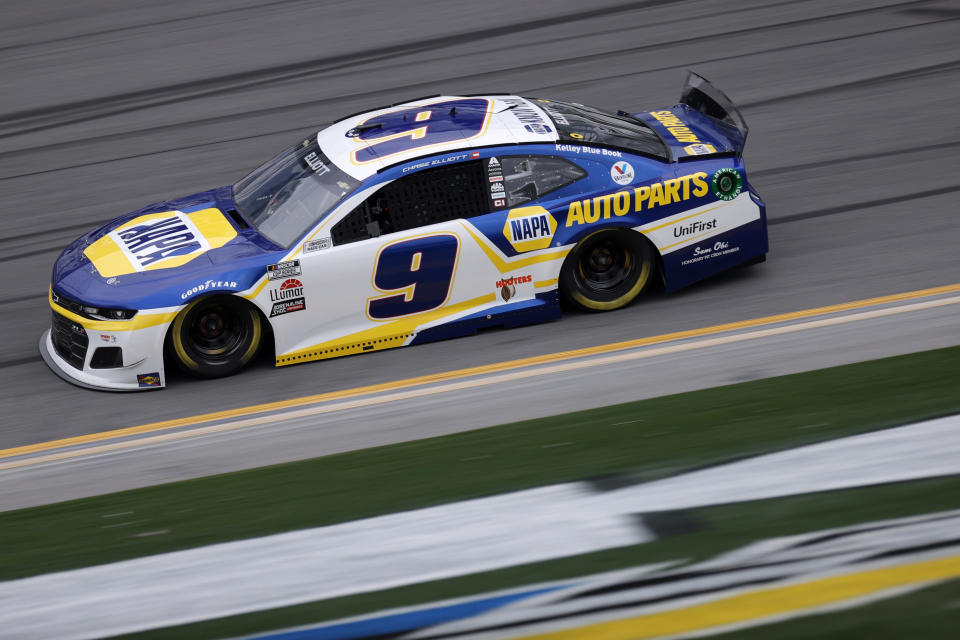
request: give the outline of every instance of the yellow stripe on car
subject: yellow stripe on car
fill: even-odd
[[[402,346],[406,341],[417,333],[417,328],[439,319],[495,302],[495,294],[491,293],[482,296],[391,322],[304,349],[276,356],[276,365],[280,366]]]
[[[147,314],[138,314],[129,320],[94,320],[83,317],[69,310],[54,302],[52,296],[52,287],[48,291],[48,301],[51,309],[77,323],[89,330],[118,331],[129,331],[146,328],[169,322],[177,315],[176,311],[171,312]]]

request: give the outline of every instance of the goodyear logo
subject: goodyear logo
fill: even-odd
[[[672,112],[668,110],[652,111],[651,115],[663,125],[678,142],[699,143],[701,142],[695,134]]]
[[[709,191],[706,172],[697,172],[661,182],[641,186],[631,190],[621,191],[571,203],[568,209],[565,227],[582,224],[588,224],[625,215],[685,201],[707,195]]]
[[[103,277],[112,277],[136,272],[181,266],[207,251],[224,245],[236,236],[236,231],[218,209],[210,208],[187,214],[179,211],[170,211],[143,215],[121,225],[86,248],[84,253]]]
[[[553,216],[544,208],[539,206],[533,206],[513,209],[508,213],[502,232],[516,251],[530,251],[549,247],[557,227],[557,223]]]

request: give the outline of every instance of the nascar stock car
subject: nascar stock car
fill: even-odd
[[[44,359],[57,374],[81,386],[119,390],[163,388],[171,363],[200,378],[235,374],[266,344],[280,366],[466,335],[491,326],[511,327],[558,318],[561,299],[586,310],[607,311],[628,305],[658,277],[669,292],[739,264],[762,261],[768,249],[765,206],[747,181],[741,156],[748,128],[730,100],[697,74],[689,74],[679,105],[646,112],[613,114],[579,104],[511,95],[438,96],[408,101],[342,119],[274,157],[234,185],[142,208],[103,225],[70,244],[55,262],[49,296],[53,319],[39,346]]]

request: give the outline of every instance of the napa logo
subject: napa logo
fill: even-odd
[[[513,209],[508,213],[502,232],[516,251],[530,251],[549,247],[557,227],[557,223],[553,216],[545,209],[539,206],[533,206]]]
[[[92,262],[101,276],[106,278],[143,271],[181,266],[209,250],[224,245],[236,236],[236,231],[218,209],[210,208],[193,212],[169,211],[143,215],[121,225],[86,248],[83,252]]]

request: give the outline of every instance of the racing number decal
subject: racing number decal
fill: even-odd
[[[489,100],[480,98],[471,98],[445,101],[433,104],[411,107],[366,119],[346,134],[358,141],[371,143],[353,152],[352,158],[355,163],[362,164],[426,146],[470,139],[484,130],[489,114]]]
[[[428,311],[441,306],[447,300],[456,268],[459,249],[459,239],[453,234],[440,234],[399,241],[385,246],[379,252],[373,277],[373,285],[378,290],[391,293],[385,296],[369,299],[367,311],[369,318],[376,320],[384,320]]]

